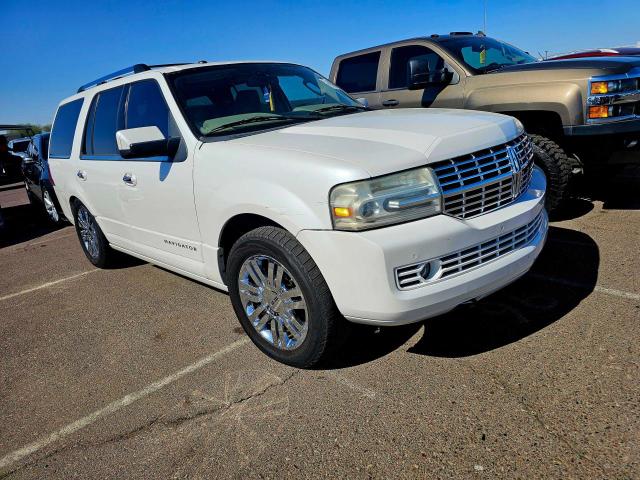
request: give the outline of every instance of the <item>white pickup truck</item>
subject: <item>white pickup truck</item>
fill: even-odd
[[[85,255],[97,267],[107,266],[117,249],[228,292],[235,311],[247,334],[261,350],[280,362],[307,368],[327,357],[343,341],[345,320],[376,325],[400,325],[438,315],[503,287],[528,271],[544,245],[548,224],[544,208],[545,176],[533,165],[531,144],[519,121],[504,115],[458,110],[420,109],[370,111],[310,68],[288,63],[247,62],[149,66],[140,64],[89,83],[59,105],[50,140],[49,162],[57,195],[65,215],[74,222]]]

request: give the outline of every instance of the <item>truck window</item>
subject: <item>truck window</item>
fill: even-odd
[[[345,59],[340,62],[336,81],[338,86],[349,93],[374,91],[376,88],[376,82],[378,67],[380,56],[380,51],[378,51]]]
[[[127,129],[148,126],[157,126],[166,137],[168,137],[170,112],[159,86],[155,80],[146,80],[131,84],[129,94],[125,124]]]
[[[83,99],[78,99],[61,106],[59,108],[54,121],[50,141],[50,158],[70,158],[76,126],[81,108],[83,103]]]
[[[409,61],[416,58],[423,58],[428,62],[430,72],[444,67],[444,60],[437,54],[425,46],[415,45],[394,48],[391,53],[391,61],[390,66],[388,88],[393,89],[407,88],[409,83]]]
[[[125,90],[124,86],[114,88],[100,92],[94,99],[89,113],[85,135],[85,153],[96,155],[119,155],[115,137],[116,131],[122,128],[121,111],[121,106],[123,94]]]

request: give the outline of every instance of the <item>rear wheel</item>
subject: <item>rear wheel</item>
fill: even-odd
[[[76,231],[83,250],[90,262],[97,267],[102,268],[106,268],[112,263],[115,252],[110,247],[107,240],[101,230],[94,217],[82,203],[77,203],[74,214]]]
[[[49,219],[52,223],[57,224],[61,222],[62,218],[54,201],[53,197],[47,189],[43,187],[43,202],[46,213]]]
[[[299,242],[288,232],[279,228],[269,226],[259,228],[244,235],[234,244],[229,255],[227,281],[233,307],[245,331],[254,343],[267,355],[283,363],[302,368],[311,367],[328,358],[340,344],[345,332],[346,322],[337,309],[327,285],[316,264]]]
[[[547,138],[539,135],[530,135],[533,145],[535,164],[539,166],[545,174],[547,182],[547,187],[545,201],[545,206],[548,212],[552,213],[560,206],[567,196],[569,183],[575,160],[568,156],[566,153],[558,144]]]

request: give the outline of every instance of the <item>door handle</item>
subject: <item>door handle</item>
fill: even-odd
[[[77,177],[81,180],[86,181],[87,177],[87,175],[86,171],[82,170],[79,170],[77,173]]]
[[[399,101],[394,99],[390,99],[382,102],[382,105],[386,107],[391,106],[397,106],[399,103]]]
[[[136,176],[130,173],[125,173],[122,179],[125,184],[130,186],[134,186],[138,183],[137,182]]]

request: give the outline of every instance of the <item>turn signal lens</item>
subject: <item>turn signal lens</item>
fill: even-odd
[[[608,82],[592,82],[591,85],[591,94],[605,94],[609,92],[608,86]]]
[[[610,116],[609,113],[609,107],[604,105],[600,106],[590,106],[589,109],[589,118],[592,119],[607,118]]]
[[[342,207],[334,207],[333,210],[336,217],[344,218],[349,217],[351,216],[351,212],[350,208]]]

